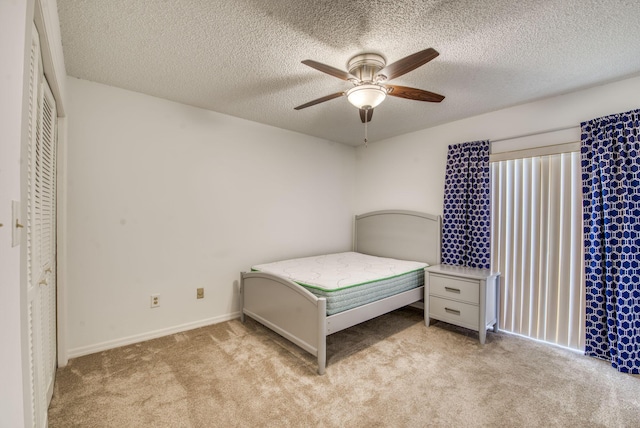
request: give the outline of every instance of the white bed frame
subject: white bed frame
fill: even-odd
[[[326,313],[326,299],[317,297],[303,287],[283,277],[263,272],[242,272],[240,292],[241,300],[241,321],[245,322],[245,315],[249,316],[317,357],[319,375],[324,374],[326,365],[326,336],[421,300],[424,296],[424,286],[407,291],[352,309],[329,316]],[[370,255],[423,262],[433,265],[440,263],[441,230],[441,217],[413,211],[385,210],[355,216],[355,228],[354,251]]]

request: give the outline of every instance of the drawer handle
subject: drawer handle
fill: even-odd
[[[456,288],[446,287],[444,287],[446,291],[460,294],[461,290]]]
[[[458,310],[457,310],[445,307],[445,311],[452,314],[460,316],[459,315],[462,313]]]

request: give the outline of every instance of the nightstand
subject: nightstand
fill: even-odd
[[[444,265],[438,265],[425,268],[425,325],[429,326],[430,318],[478,331],[480,343],[485,343],[487,329],[493,327],[494,332],[498,330],[499,273],[493,273],[488,269],[483,269]]]

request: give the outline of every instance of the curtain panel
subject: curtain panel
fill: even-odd
[[[583,213],[585,256],[586,316],[586,331],[585,354],[610,361],[612,366],[623,372],[640,374],[640,141],[640,109],[629,112],[608,116],[588,121],[582,123],[581,149],[583,189]]]
[[[442,251],[442,260],[444,264],[483,268],[490,268],[490,197],[491,191],[489,157],[490,151],[490,145],[489,140],[469,142],[449,146],[447,160],[445,181],[444,200]]]

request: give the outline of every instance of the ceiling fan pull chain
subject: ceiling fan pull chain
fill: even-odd
[[[368,137],[367,133],[368,127],[368,121],[365,120],[364,127],[365,125],[365,135],[364,139],[365,147],[366,149],[368,146]]]

